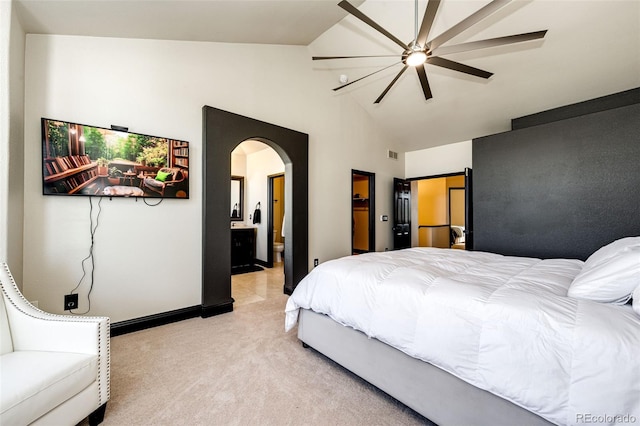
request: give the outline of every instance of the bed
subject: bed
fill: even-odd
[[[640,237],[628,237],[602,247],[584,262],[576,259],[539,259],[451,249],[419,248],[351,256],[326,262],[316,268],[297,286],[286,305],[285,328],[288,332],[297,325],[300,340],[342,365],[439,425],[460,425],[627,424],[640,421],[640,306],[632,296],[634,292],[640,300]]]

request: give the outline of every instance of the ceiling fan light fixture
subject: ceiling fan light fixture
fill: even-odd
[[[417,50],[412,52],[407,56],[406,61],[406,65],[412,66],[414,67],[425,63],[427,59],[427,56],[425,52],[420,50]]]

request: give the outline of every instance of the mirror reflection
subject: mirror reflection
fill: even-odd
[[[232,221],[243,221],[243,199],[244,181],[244,177],[240,176],[231,176],[231,205],[230,211],[231,213],[230,217]]]

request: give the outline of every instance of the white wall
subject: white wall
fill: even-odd
[[[422,150],[407,152],[405,158],[405,174],[406,178],[411,178],[461,172],[467,167],[472,168],[472,140]]]
[[[11,91],[9,74],[11,31],[12,2],[0,1],[0,232],[3,236],[0,241],[0,261],[6,262],[8,254],[8,242],[7,234],[9,223],[8,213],[9,159],[10,121],[10,99],[9,95]]]
[[[24,58],[25,35],[18,19],[12,2],[0,0],[0,236],[0,261],[7,262],[19,287],[22,287],[23,249],[23,152],[22,148],[24,117]]]
[[[246,176],[246,156],[243,152],[239,151],[232,152],[231,158],[231,174],[239,176]]]
[[[235,176],[246,176],[246,156],[243,150],[236,150],[232,151],[231,158],[231,174]],[[242,207],[244,208],[243,213],[243,221],[232,221],[238,224],[246,224],[248,216],[247,212],[246,201],[247,194],[246,187],[246,180],[245,178],[243,194]]]
[[[385,159],[387,148],[394,148],[363,110],[352,101],[331,91],[330,75],[314,71],[308,51],[304,47],[32,35],[28,35],[26,50],[25,135],[25,195],[24,276],[26,297],[38,300],[42,309],[61,313],[63,295],[71,290],[81,277],[80,261],[89,253],[89,199],[41,195],[40,117],[47,117],[107,127],[111,124],[128,126],[131,131],[190,141],[190,200],[166,200],[155,208],[131,199],[104,199],[95,248],[97,264],[90,314],[109,315],[114,322],[200,304],[201,285],[202,175],[202,105],[209,105],[309,134],[309,256],[323,261],[350,253],[350,197],[351,168],[376,172],[378,214],[390,214],[392,177],[404,175],[404,162]],[[378,223],[377,248],[391,247],[390,222]],[[87,285],[82,285],[79,311],[86,310]],[[253,207],[248,199],[248,211]]]
[[[310,231],[311,240],[320,239],[322,250],[315,255],[311,250],[310,255],[322,262],[336,257],[350,254],[351,249],[352,203],[351,185],[352,169],[375,173],[376,201],[375,221],[376,237],[376,251],[382,251],[393,248],[391,219],[385,223],[378,220],[382,214],[392,217],[393,177],[404,178],[404,154],[400,152],[398,160],[387,159],[387,149],[398,150],[393,144],[393,138],[380,142],[382,135],[370,121],[366,112],[354,103],[341,102],[336,123],[327,122],[327,126],[323,131],[340,130],[335,134],[329,135],[325,143],[331,142],[331,146],[326,147],[319,145],[313,146],[309,155],[312,172],[311,177],[316,184],[310,188],[309,199],[309,209],[310,221],[316,224]],[[330,81],[330,86],[335,88],[335,81]],[[314,234],[318,229],[319,235]]]

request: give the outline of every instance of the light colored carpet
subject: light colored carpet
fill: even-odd
[[[294,331],[284,333],[284,307],[288,296],[283,295],[260,302],[237,306],[233,312],[205,319],[196,318],[111,338],[111,398],[107,407],[104,425],[410,425],[426,424],[427,420],[313,350],[303,348]]]

